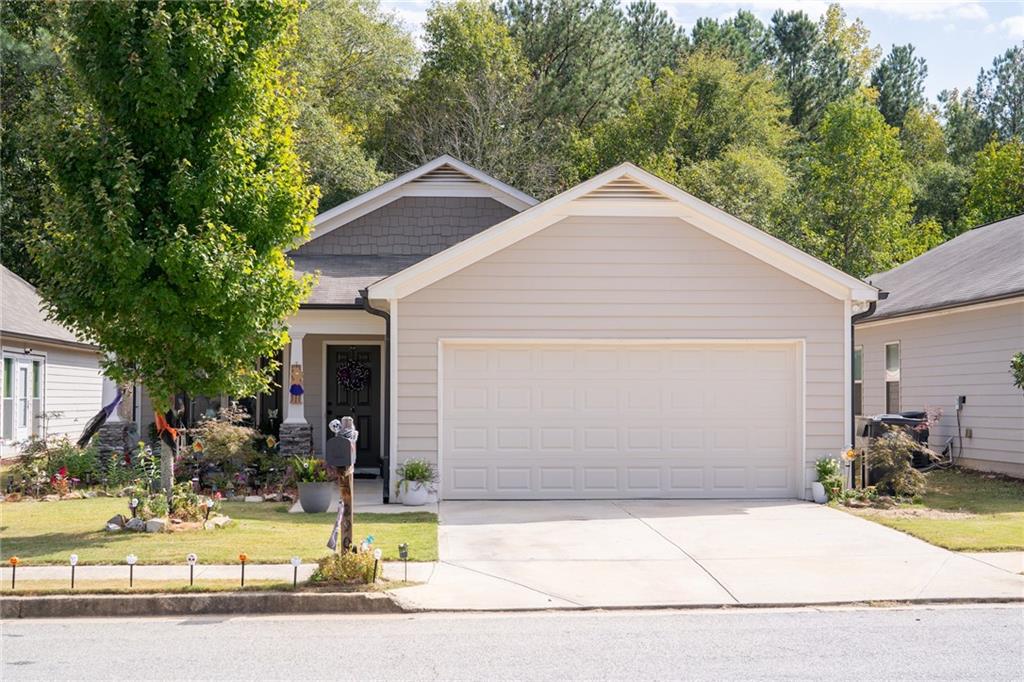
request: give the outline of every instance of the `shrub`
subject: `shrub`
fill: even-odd
[[[297,456],[292,458],[292,477],[296,484],[301,483],[309,483],[326,482],[332,479],[331,473],[327,468],[322,460],[315,457],[303,457]]]
[[[163,492],[152,493],[148,484],[136,483],[125,491],[129,500],[137,499],[139,503],[136,509],[136,515],[143,520],[166,517],[169,513],[168,500]]]
[[[333,582],[351,585],[356,584],[368,584],[374,582],[374,573],[375,561],[371,550],[362,552],[348,552],[326,556],[318,562],[318,567],[310,578],[310,582]],[[383,567],[377,564],[377,577]]]
[[[201,506],[201,500],[199,496],[194,490],[190,482],[184,482],[173,485],[169,513],[173,517],[185,521],[197,521],[203,518],[205,511]]]
[[[255,442],[259,434],[256,430],[244,424],[248,417],[248,413],[233,404],[220,410],[215,418],[204,419],[190,433],[198,444],[197,449],[201,454],[201,461],[220,468],[225,474],[235,474],[240,472],[257,457]]]
[[[882,494],[909,498],[923,493],[925,488],[925,477],[912,466],[915,452],[922,451],[933,460],[939,459],[938,455],[914,439],[899,426],[888,426],[885,432],[871,442],[867,454],[869,466],[878,476],[876,490]]]
[[[12,482],[26,492],[33,491],[42,493],[42,487],[49,483],[58,494],[66,494],[72,484],[81,481],[89,481],[99,474],[99,464],[95,449],[91,446],[80,448],[65,436],[44,439],[33,436],[24,444],[20,456],[12,467],[9,476]]]
[[[839,461],[831,457],[821,457],[816,462],[816,467],[817,479],[824,487],[829,501],[835,501],[841,498],[843,494],[843,482],[840,472]]]

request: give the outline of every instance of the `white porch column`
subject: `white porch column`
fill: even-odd
[[[102,381],[102,387],[101,400],[104,407],[114,400],[117,393],[117,386],[115,382],[104,375]],[[123,421],[120,414],[120,410],[115,409],[106,420],[106,423],[118,423]]]
[[[307,424],[304,413],[305,399],[304,391],[297,399],[292,395],[291,390],[296,378],[299,384],[304,387],[307,379],[304,375],[303,358],[303,343],[306,332],[302,330],[294,329],[289,332],[291,340],[289,347],[288,361],[283,370],[284,386],[287,399],[284,424]]]

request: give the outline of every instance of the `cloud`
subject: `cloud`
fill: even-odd
[[[1024,15],[1019,15],[1015,16],[1009,17],[1000,22],[999,27],[1005,31],[1011,38],[1024,38]]]

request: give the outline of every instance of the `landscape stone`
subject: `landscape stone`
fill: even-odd
[[[279,452],[282,457],[298,456],[305,456],[310,454],[312,450],[312,427],[309,423],[290,424],[284,423],[280,425],[279,438]]]
[[[146,526],[145,522],[141,519],[136,517],[128,520],[125,525],[125,529],[130,530],[141,532],[145,530]]]
[[[251,503],[260,503],[264,501],[263,496],[257,495],[248,495],[244,497],[244,502]]]
[[[127,520],[125,516],[121,514],[118,514],[108,519],[107,523],[108,525],[112,524],[123,528]]]
[[[219,528],[221,528],[231,523],[230,517],[223,515],[218,515],[211,518],[204,523],[204,528],[208,530]]]
[[[165,532],[167,523],[166,520],[161,518],[154,518],[145,522],[145,531],[149,533]]]
[[[93,491],[84,491],[86,492],[82,493],[82,497],[86,499],[89,499],[97,497],[97,493]]]
[[[42,501],[47,501],[45,502],[54,501],[59,501],[59,496],[54,494],[44,496],[41,500]]]
[[[118,532],[123,530],[122,526],[113,523],[109,523],[105,525],[105,530],[109,532]]]

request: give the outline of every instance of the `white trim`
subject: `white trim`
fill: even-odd
[[[843,440],[844,444],[843,451],[849,450],[853,446],[849,439],[852,432],[853,416],[852,363],[853,338],[852,311],[852,303],[848,299],[844,304],[843,330],[844,348],[844,372],[843,376],[844,396],[844,431]]]
[[[12,382],[16,379],[16,364],[18,360],[38,361],[40,365],[39,386],[36,386],[34,374],[32,375],[33,389],[39,388],[39,409],[38,413],[33,412],[31,421],[27,426],[29,438],[33,435],[34,428],[31,422],[34,420],[40,423],[36,435],[43,438],[47,437],[45,425],[41,420],[46,411],[47,394],[48,351],[34,348],[1,345],[0,350],[0,372],[3,371],[2,360],[8,358],[12,360]],[[2,428],[4,413],[3,404],[6,399],[3,395],[2,388],[6,377],[0,375],[0,443],[11,444],[21,441],[16,436],[14,419],[16,412],[12,416],[12,431],[10,439],[5,439],[2,434]],[[13,410],[16,397],[13,385],[11,401]],[[35,401],[34,395],[29,395],[28,399],[31,403]]]
[[[868,319],[856,324],[857,329],[868,328],[884,325],[942,316],[1015,304],[1024,303],[1024,296],[1016,297],[974,304],[969,304],[937,310],[925,311],[876,320]]]
[[[900,340],[883,342],[883,356],[882,360],[883,378],[883,403],[885,412],[890,413],[888,402],[888,383],[893,381],[899,385],[898,402],[895,410],[890,412],[898,412],[902,410],[902,348]],[[896,379],[891,381],[889,377],[888,360],[888,346],[897,346],[898,352],[899,367],[896,371]]]
[[[388,364],[390,386],[389,445],[388,461],[389,465],[389,484],[393,489],[388,491],[389,501],[395,496],[396,471],[398,451],[398,330],[398,303],[397,298],[389,301],[388,309],[390,317],[390,342]]]
[[[490,197],[517,211],[521,211],[538,203],[536,199],[448,155],[443,155],[425,164],[363,194],[319,214],[314,220],[312,238],[320,237],[355,219],[404,196]],[[423,186],[416,186],[411,184],[420,177],[447,164],[472,179],[477,183],[454,183],[438,182]]]
[[[378,299],[402,298],[523,239],[568,216],[579,215],[625,216],[650,215],[676,217],[839,299],[872,301],[877,299],[877,289],[706,203],[632,164],[619,165],[451,247],[369,286],[369,296]],[[585,199],[587,194],[609,183],[625,177],[647,186],[675,201],[667,202],[662,199]]]
[[[443,501],[443,453],[444,363],[445,346],[468,345],[491,345],[538,344],[555,345],[634,345],[639,346],[662,345],[783,345],[792,346],[795,356],[798,407],[796,417],[798,466],[793,483],[796,495],[802,499],[808,499],[807,440],[806,433],[807,403],[806,342],[805,338],[633,338],[554,338],[534,337],[530,338],[514,337],[439,337],[437,341],[437,377],[436,464],[439,477],[438,501]]]
[[[329,345],[342,346],[374,346],[378,348],[381,364],[384,360],[383,353],[384,341],[363,340],[326,339],[321,342],[321,397],[319,415],[321,423],[321,452],[326,453],[327,427],[326,413],[327,383],[327,349]],[[380,400],[377,438],[378,436],[378,451],[382,458],[384,453],[383,446],[384,388],[384,377],[380,377]]]
[[[863,344],[853,345],[853,353],[855,354],[859,352],[861,360],[860,366],[861,368],[861,379],[852,378],[852,383],[854,386],[860,383],[861,389],[861,411],[863,411],[864,394],[863,389],[864,349]],[[853,413],[854,418],[859,416],[863,416],[863,414],[859,413],[854,408]],[[852,369],[852,364],[851,367],[851,377],[853,376]]]

